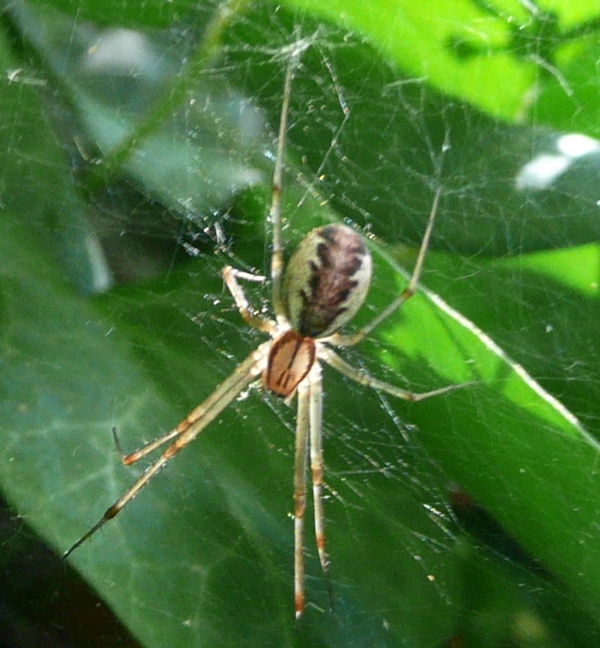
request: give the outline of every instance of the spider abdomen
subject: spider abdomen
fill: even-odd
[[[284,288],[287,315],[293,328],[301,335],[316,338],[331,335],[352,319],[364,301],[368,291],[372,268],[371,257],[360,235],[349,227],[337,223],[312,230],[298,246],[287,265]]]

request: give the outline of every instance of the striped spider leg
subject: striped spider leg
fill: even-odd
[[[409,401],[415,401],[456,389],[455,385],[424,393],[416,394],[387,383],[351,366],[333,350],[332,346],[351,346],[361,341],[372,329],[402,306],[415,292],[422,268],[439,201],[440,190],[436,194],[411,280],[407,288],[385,309],[361,330],[349,335],[339,334],[339,330],[352,319],[366,298],[372,271],[371,256],[360,235],[351,228],[337,223],[312,230],[302,241],[284,269],[281,216],[283,160],[290,93],[294,65],[291,61],[286,72],[274,170],[272,203],[269,214],[273,235],[271,266],[272,300],[275,320],[264,319],[253,311],[238,280],[248,276],[228,266],[223,269],[223,277],[242,317],[251,326],[269,334],[271,339],[261,344],[243,361],[225,381],[170,432],[123,458],[125,464],[130,465],[166,444],[166,448],[131,487],[107,509],[98,522],[93,526],[63,554],[66,558],[124,508],[177,453],[197,437],[248,386],[261,376],[264,389],[290,402],[296,394],[298,398],[295,441],[293,486],[294,512],[294,602],[296,618],[301,617],[304,607],[304,524],[307,496],[307,471],[310,458],[316,544],[322,571],[328,573],[323,503],[322,396],[321,360],[351,380]],[[300,43],[292,53],[295,60],[302,47]]]

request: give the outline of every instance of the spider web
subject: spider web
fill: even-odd
[[[325,368],[324,430],[327,534],[336,607],[333,614],[307,526],[307,618],[295,627],[291,614],[293,409],[252,386],[125,511],[73,556],[73,562],[142,645],[438,645],[454,636],[481,645],[475,619],[485,613],[490,634],[517,641],[522,634],[565,645],[595,645],[598,635],[598,484],[595,436],[598,425],[597,298],[598,294],[597,157],[594,70],[598,57],[593,7],[555,4],[555,13],[530,3],[457,2],[450,15],[444,3],[403,8],[400,45],[368,29],[368,20],[322,16],[308,2],[303,13],[267,4],[223,12],[218,56],[203,46],[217,3],[120,4],[118,20],[104,4],[63,2],[63,14],[37,3],[13,5],[5,17],[4,166],[4,259],[1,311],[7,372],[1,463],[3,488],[12,507],[60,553],[90,526],[144,468],[123,469],[110,443],[113,425],[129,450],[167,430],[214,388],[264,338],[243,324],[218,274],[225,263],[264,275],[269,263],[268,205],[285,65],[292,42],[309,40],[294,77],[286,158],[284,237],[288,251],[313,227],[333,219],[359,226],[371,243],[376,265],[374,284],[356,326],[378,313],[407,282],[437,186],[445,187],[422,283],[479,328],[475,331],[443,304],[418,295],[346,358],[379,378],[419,392],[472,379],[479,384],[440,398],[409,405],[367,390]],[[269,282],[246,288],[254,306],[270,314]],[[484,336],[489,335],[512,360],[506,360]],[[533,388],[516,361],[542,386]],[[95,632],[80,621],[86,639]]]

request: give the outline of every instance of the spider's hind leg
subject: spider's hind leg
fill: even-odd
[[[331,336],[331,342],[337,346],[352,346],[363,340],[377,326],[400,308],[407,301],[415,294],[422,272],[424,262],[432,233],[442,191],[441,185],[436,191],[415,265],[409,284],[394,300],[375,317],[358,331],[347,335],[337,333]]]

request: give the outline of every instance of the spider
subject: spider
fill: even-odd
[[[123,458],[124,465],[130,465],[167,443],[171,442],[143,474],[63,556],[67,557],[121,511],[177,453],[195,439],[245,389],[261,375],[263,388],[290,402],[296,394],[298,399],[295,441],[293,489],[294,509],[294,603],[296,619],[302,615],[305,602],[304,525],[307,497],[307,472],[309,455],[311,468],[316,545],[322,571],[327,576],[329,564],[325,546],[325,530],[323,502],[322,397],[321,360],[351,380],[408,401],[416,401],[452,390],[461,385],[453,385],[423,393],[413,393],[382,381],[350,365],[331,348],[352,346],[358,343],[413,295],[419,280],[439,201],[440,189],[436,193],[411,280],[403,292],[366,326],[347,336],[338,330],[352,319],[364,301],[369,287],[372,268],[371,256],[359,234],[347,225],[333,224],[313,229],[301,242],[284,270],[281,216],[283,162],[290,96],[294,66],[290,59],[285,76],[269,215],[273,236],[271,262],[272,304],[276,320],[266,320],[253,311],[238,280],[256,278],[227,266],[222,271],[225,282],[243,319],[251,326],[269,334],[271,339],[259,345],[211,395],[193,410],[171,431]]]

